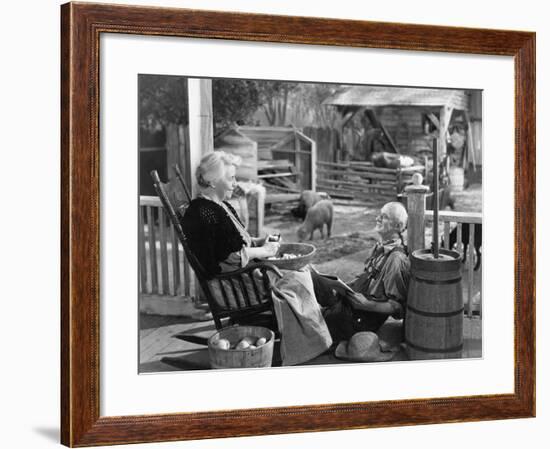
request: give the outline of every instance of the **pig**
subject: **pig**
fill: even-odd
[[[323,199],[320,194],[311,190],[304,190],[301,194],[298,205],[296,208],[291,209],[292,215],[297,218],[305,219],[307,213],[309,209],[317,203]]]
[[[477,258],[476,263],[474,269],[476,271],[480,268],[481,262],[481,256],[482,236],[482,224],[474,224],[474,245]],[[462,226],[462,233],[461,237],[462,241],[464,254],[463,259],[463,263],[466,261],[469,243],[470,234],[469,233],[469,223],[458,223],[457,226]],[[458,235],[457,228],[454,228],[449,235],[449,247],[452,248],[457,242]]]
[[[395,169],[399,167],[399,159],[394,155],[390,153],[384,152],[379,152],[371,154],[371,160],[375,167],[387,168],[391,168]]]
[[[321,237],[324,238],[324,226],[326,223],[327,229],[327,238],[329,238],[331,234],[332,223],[333,219],[333,206],[331,200],[326,199],[318,202],[308,210],[304,222],[297,231],[299,241],[304,241],[309,234],[309,240],[313,240],[314,230],[319,229],[321,233]]]

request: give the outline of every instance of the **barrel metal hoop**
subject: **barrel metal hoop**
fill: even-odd
[[[418,315],[429,317],[441,317],[441,318],[454,316],[456,315],[463,314],[464,312],[464,307],[463,307],[458,310],[453,311],[449,312],[430,312],[417,309],[407,304],[407,309]]]
[[[429,348],[415,344],[406,339],[406,344],[412,348],[426,353],[450,353],[455,352],[462,351],[463,347],[463,343],[454,347],[448,348]]]
[[[445,285],[457,283],[461,281],[461,277],[447,280],[433,280],[421,278],[414,276],[413,275],[413,279],[417,281],[417,282],[430,284],[435,285]]]

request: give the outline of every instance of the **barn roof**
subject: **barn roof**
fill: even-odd
[[[324,105],[345,106],[362,106],[367,107],[390,106],[408,106],[431,107],[439,107],[446,105],[459,110],[467,109],[468,103],[468,98],[464,90],[448,89],[414,88],[383,86],[353,86],[326,99],[323,103]]]

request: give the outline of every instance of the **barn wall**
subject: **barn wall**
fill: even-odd
[[[236,176],[238,180],[257,180],[257,171],[258,151],[257,144],[244,136],[234,129],[229,129],[214,140],[214,149],[223,151],[241,157],[241,164],[237,167]]]
[[[385,127],[399,149],[404,154],[413,154],[428,144],[422,128],[422,119],[423,109],[413,107],[391,106],[377,108],[375,111],[379,120]],[[432,108],[430,112],[439,113],[438,108]]]
[[[425,112],[432,112],[438,116],[440,107],[426,108],[395,106],[388,106],[376,108],[375,111],[379,120],[384,125],[402,154],[408,154],[413,155],[422,149],[431,149],[431,137],[425,135],[422,126],[422,117]],[[476,146],[479,154],[481,150],[480,146]],[[480,127],[481,120],[472,120],[477,121]],[[478,114],[481,115],[481,110]]]

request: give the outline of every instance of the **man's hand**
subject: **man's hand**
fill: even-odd
[[[345,293],[350,303],[354,308],[362,310],[370,310],[369,305],[370,301],[362,294],[357,292],[352,292],[346,289]]]
[[[402,307],[397,301],[390,299],[387,301],[376,301],[368,299],[362,294],[355,292],[351,293],[350,291],[346,292],[346,296],[353,308],[369,312],[375,312],[390,315],[400,315],[402,312]]]
[[[387,300],[391,306],[392,306],[394,311],[391,315],[393,318],[398,319],[402,319],[403,317],[403,309],[402,305],[398,302],[392,299]]]

